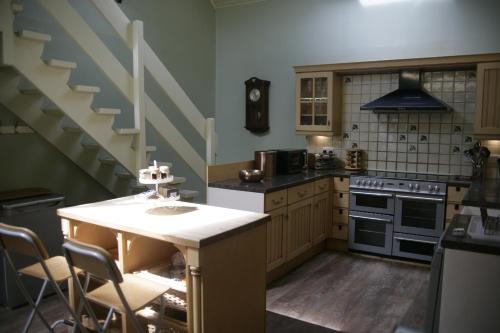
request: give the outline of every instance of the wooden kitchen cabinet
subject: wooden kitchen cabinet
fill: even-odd
[[[311,230],[312,236],[312,240],[313,244],[317,244],[327,238],[327,229],[331,223],[331,218],[330,197],[328,192],[324,192],[320,194],[315,196],[313,204],[314,204],[313,215]]]
[[[315,72],[313,73],[302,73],[296,74],[296,129],[298,133],[307,134],[340,134],[342,106],[342,77],[331,72]]]
[[[271,220],[267,224],[267,271],[270,271],[286,262],[286,255],[287,223],[287,207],[283,207],[267,213],[271,214]]]
[[[332,193],[333,203],[332,216],[331,237],[337,240],[347,241],[348,229],[349,198],[349,189],[350,179],[345,177],[333,177],[333,189]]]
[[[295,203],[288,206],[287,217],[288,215],[287,224],[287,260],[291,260],[307,250],[312,244],[311,227],[313,215],[313,198],[308,198]]]
[[[464,197],[468,190],[468,187],[447,186],[447,193],[446,218],[445,216],[446,227],[450,223],[454,215],[459,213],[463,207],[461,203]]]
[[[500,139],[500,62],[494,62],[492,63],[478,63],[477,68],[476,109],[476,113],[474,125],[474,134],[477,136],[488,139]]]

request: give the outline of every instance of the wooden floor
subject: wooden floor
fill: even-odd
[[[267,310],[341,332],[361,333],[392,332],[398,324],[417,329],[423,329],[430,271],[428,267],[335,252],[324,252],[306,263],[269,287],[267,294]]]
[[[306,263],[269,287],[267,294],[267,308],[268,312],[267,321],[267,333],[326,333],[331,331],[359,333],[393,332],[395,326],[400,324],[422,330],[426,305],[429,272],[428,268],[390,261],[368,258],[360,256],[333,252],[324,252]],[[0,333],[20,332],[28,312],[28,307],[13,310],[0,309]],[[65,316],[65,312],[57,297],[53,296],[44,300],[41,309],[50,322]],[[36,316],[30,332],[46,332],[39,320]],[[56,332],[66,332],[64,325]]]

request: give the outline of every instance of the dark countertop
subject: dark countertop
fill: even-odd
[[[382,178],[397,178],[428,181],[443,182],[448,184],[448,186],[469,186],[471,182],[470,178],[466,177],[442,175],[426,174],[391,172],[369,170],[359,171],[350,171],[343,169],[336,169],[334,170],[308,170],[302,173],[289,175],[278,175],[268,179],[256,183],[248,182],[243,182],[238,178],[229,179],[220,181],[212,182],[208,184],[209,187],[260,193],[267,193],[276,191],[331,176],[338,177],[349,177],[353,175],[362,176],[372,176]]]
[[[500,255],[500,242],[488,241],[487,240],[473,239],[468,235],[461,237],[453,236],[452,231],[454,228],[461,227],[467,231],[471,215],[464,215],[456,214],[453,218],[451,224],[447,228],[441,239],[441,246],[445,248],[452,249],[483,253],[496,255]]]
[[[487,179],[481,182],[478,181],[471,184],[470,188],[463,199],[462,204],[465,206],[470,206],[496,209],[500,209],[500,180],[492,179]]]
[[[309,170],[303,173],[287,175],[278,175],[269,179],[265,179],[260,182],[244,182],[237,178],[213,182],[211,182],[207,185],[210,187],[251,192],[264,193],[268,193],[284,189],[293,186],[299,185],[323,178],[332,176],[339,177],[350,177],[351,174],[359,174],[359,172],[355,172],[347,171],[343,169],[337,170]]]

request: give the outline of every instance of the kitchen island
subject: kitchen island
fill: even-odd
[[[58,214],[62,219],[66,237],[97,245],[107,249],[114,257],[122,273],[139,272],[149,274],[156,267],[167,264],[179,251],[185,261],[184,280],[163,278],[173,286],[181,284],[177,291],[184,292],[185,320],[165,318],[165,322],[183,332],[265,332],[266,242],[266,224],[269,215],[183,202],[170,202],[140,199],[131,196],[122,198],[67,208],[59,209]],[[134,332],[124,315],[121,320],[122,332]],[[72,306],[76,304],[76,296],[70,280],[69,295]]]

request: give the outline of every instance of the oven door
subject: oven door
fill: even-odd
[[[442,197],[436,197],[413,195],[404,195],[396,194],[395,204],[394,231],[404,233],[436,237],[440,237],[443,231],[445,208],[445,199]]]
[[[353,190],[351,189],[349,193],[349,206],[351,210],[355,211],[359,211],[372,213],[394,215],[394,194],[390,193],[378,192]]]
[[[393,245],[392,255],[395,256],[428,261],[431,261],[439,241],[439,238],[398,233],[395,232],[392,245]]]
[[[349,216],[349,230],[348,243],[350,249],[358,250],[387,255],[390,255],[392,250],[393,224],[393,217],[391,216],[379,214],[374,214],[362,212],[350,211]]]

